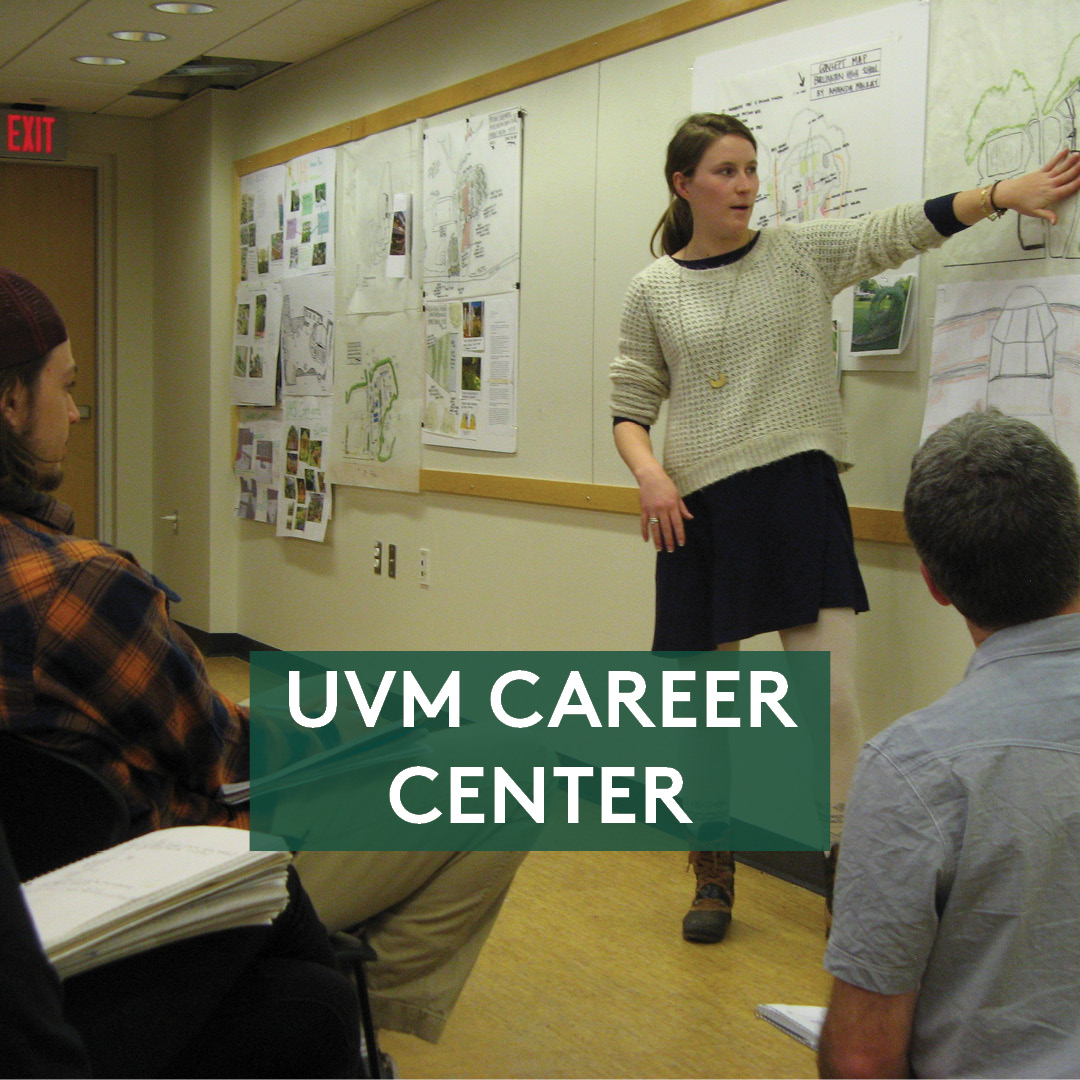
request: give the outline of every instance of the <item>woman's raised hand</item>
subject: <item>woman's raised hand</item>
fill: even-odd
[[[993,201],[998,207],[1015,210],[1019,213],[1045,220],[1054,226],[1058,221],[1057,214],[1050,207],[1080,190],[1080,153],[1065,148],[1058,152],[1040,169],[1026,175],[999,181],[993,193]]]

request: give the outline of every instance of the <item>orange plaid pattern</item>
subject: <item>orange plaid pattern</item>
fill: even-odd
[[[190,824],[247,825],[247,809],[227,806],[220,796],[220,785],[248,777],[248,712],[212,690],[200,652],[168,614],[169,599],[179,599],[131,557],[107,545],[70,536],[73,519],[69,508],[43,495],[25,513],[0,512],[0,727],[75,755],[123,791],[132,815],[132,835],[167,826]]]

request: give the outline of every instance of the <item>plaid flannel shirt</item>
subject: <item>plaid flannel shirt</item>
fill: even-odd
[[[72,537],[73,515],[67,507],[42,495],[24,513],[0,512],[0,728],[73,754],[123,791],[132,815],[132,835],[178,824],[248,825],[247,809],[226,806],[219,794],[220,785],[248,777],[248,714],[211,689],[200,651],[169,616],[168,600],[177,598],[127,554],[99,542]]]

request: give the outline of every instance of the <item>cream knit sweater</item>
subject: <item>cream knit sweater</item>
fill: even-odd
[[[808,450],[823,450],[843,469],[850,467],[850,449],[836,383],[833,355],[831,301],[841,289],[886,268],[892,268],[945,240],[925,215],[922,204],[904,204],[857,219],[830,219],[799,225],[764,228],[753,248],[737,262],[706,270],[684,268],[665,255],[634,277],[627,295],[621,324],[619,356],[611,366],[613,414],[650,425],[656,421],[662,399],[671,399],[662,464],[683,496],[733,474]],[[710,383],[726,378],[720,389]]]

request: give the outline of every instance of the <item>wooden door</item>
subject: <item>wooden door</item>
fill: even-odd
[[[71,429],[64,469],[64,481],[56,495],[75,510],[77,534],[89,537],[97,537],[96,218],[96,172],[92,169],[45,164],[0,162],[0,264],[26,276],[45,291],[55,303],[66,324],[78,370],[74,399],[84,419]]]

